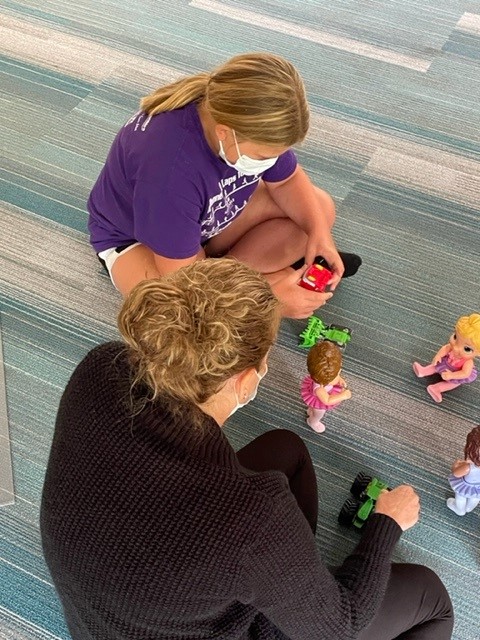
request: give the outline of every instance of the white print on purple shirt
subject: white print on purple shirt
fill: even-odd
[[[141,125],[141,129],[143,132],[151,121],[152,115],[147,116],[146,112],[138,111],[125,123],[124,128],[130,125],[136,120],[134,131],[136,131]]]
[[[241,212],[247,204],[249,198],[241,200],[242,196],[240,192],[242,189],[249,188],[248,196],[250,196],[252,186],[260,181],[260,175],[251,176],[235,175],[221,180],[218,184],[219,192],[209,199],[207,212],[201,227],[201,236],[203,241],[212,237],[218,234],[234,220]]]

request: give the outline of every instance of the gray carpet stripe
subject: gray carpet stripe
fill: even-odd
[[[189,4],[192,7],[205,10],[231,20],[236,20],[250,24],[255,23],[262,28],[272,30],[282,34],[310,41],[316,44],[329,47],[353,54],[423,72],[427,71],[430,65],[430,61],[420,59],[387,50],[359,41],[339,36],[323,31],[314,29],[278,18],[274,18],[252,11],[236,8],[235,5],[222,3],[215,0],[191,0]]]

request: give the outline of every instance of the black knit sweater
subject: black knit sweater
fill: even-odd
[[[132,415],[130,396],[130,370],[123,346],[116,342],[93,349],[76,369],[62,397],[45,481],[41,509],[41,526],[44,554],[63,605],[71,636],[76,640],[155,640],[246,639],[341,640],[355,638],[374,616],[387,585],[392,550],[402,531],[390,517],[373,515],[357,548],[333,576],[323,564],[317,552],[313,535],[290,490],[285,476],[278,472],[254,473],[243,469],[219,426],[207,416],[201,436],[186,420],[173,420],[159,403],[149,404],[139,413]]]

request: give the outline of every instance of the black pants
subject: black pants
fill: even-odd
[[[424,566],[409,564],[392,564],[391,573],[385,596],[379,611],[368,627],[358,636],[358,640],[450,640],[453,628],[453,608],[448,594],[442,582],[434,572]],[[318,511],[318,501],[316,477],[310,455],[302,439],[294,433],[287,430],[274,430],[263,434],[236,453],[240,462],[245,467],[254,471],[280,470],[287,476],[291,491],[315,534]]]

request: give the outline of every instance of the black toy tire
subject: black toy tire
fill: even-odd
[[[358,500],[354,498],[347,498],[344,503],[339,513],[338,517],[338,521],[341,525],[346,526],[351,525],[357,512],[360,507],[362,503]]]
[[[362,472],[359,472],[353,482],[351,486],[350,491],[355,498],[359,498],[365,490],[372,479],[372,477]]]

